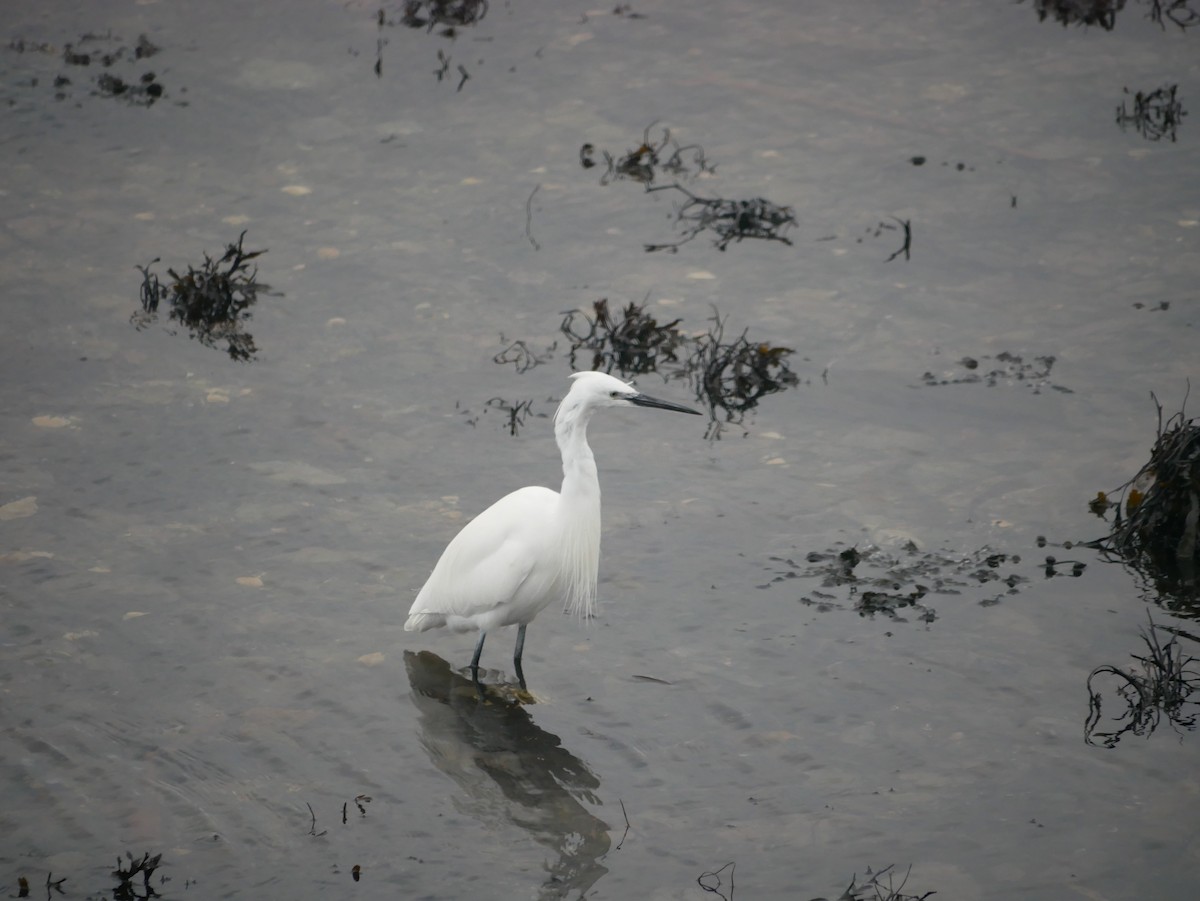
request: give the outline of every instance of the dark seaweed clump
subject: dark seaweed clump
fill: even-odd
[[[641,305],[633,302],[618,310],[611,308],[606,297],[593,302],[591,310],[566,311],[559,329],[571,343],[568,352],[572,370],[582,366],[626,377],[655,373],[667,380],[687,380],[697,399],[708,407],[710,420],[705,438],[718,440],[728,425],[741,425],[763,397],[799,384],[800,378],[790,367],[794,349],[751,339],[747,328],[731,341],[725,337],[726,321],[714,308],[708,329],[702,334],[688,334],[680,329],[682,318],[660,322]],[[507,346],[492,359],[499,364],[512,364],[522,373],[552,359],[558,342],[539,352],[522,340],[510,341],[501,336]]]
[[[694,342],[694,350],[685,361],[684,372],[694,386],[697,398],[709,407],[710,421],[707,436],[711,439],[719,438],[725,424],[742,424],[747,413],[754,409],[762,398],[798,384],[800,378],[790,369],[788,358],[794,353],[793,349],[747,339],[748,328],[732,341],[726,341],[724,336],[725,322],[715,310],[708,331]]]
[[[214,349],[223,341],[230,358],[247,362],[258,352],[252,335],[244,330],[244,323],[252,317],[251,309],[257,301],[259,291],[269,290],[268,286],[257,281],[258,270],[249,263],[268,251],[248,251],[243,248],[244,230],[235,244],[228,245],[224,254],[215,260],[205,254],[204,263],[198,269],[189,265],[184,275],[168,268],[170,283],[164,286],[150,268],[157,260],[138,268],[143,277],[140,293],[142,310],[134,313],[130,320],[140,330],[156,320],[160,302],[167,301],[169,319],[184,324],[192,338]]]
[[[1109,493],[1101,492],[1089,505],[1099,516],[1114,510],[1114,519],[1109,534],[1089,544],[1128,564],[1151,581],[1176,612],[1193,617],[1200,616],[1200,594],[1197,589],[1197,568],[1200,558],[1200,427],[1181,410],[1163,422],[1161,404],[1154,398],[1158,416],[1157,436],[1148,460],[1134,477],[1111,493],[1120,495],[1118,502],[1109,501]]]
[[[631,302],[618,316],[611,313],[606,298],[594,302],[592,316],[578,310],[567,313],[560,329],[571,341],[570,359],[574,368],[579,351],[590,351],[592,368],[628,376],[656,372],[668,379],[684,379],[690,383],[697,399],[709,408],[710,423],[705,437],[718,440],[727,424],[742,425],[747,413],[754,409],[762,398],[800,383],[787,361],[794,349],[748,339],[748,328],[732,341],[725,339],[725,320],[715,309],[707,332],[694,338],[679,331],[680,318],[660,324],[639,305]]]
[[[1126,7],[1126,0],[1034,0],[1033,7],[1041,22],[1049,18],[1060,23],[1065,27],[1071,25],[1098,26],[1110,31],[1115,27],[1117,14]],[[1192,0],[1143,0],[1149,7],[1146,17],[1165,28],[1168,21],[1183,29],[1200,24],[1200,14],[1190,7]]]
[[[631,301],[617,316],[610,312],[607,297],[594,302],[592,316],[578,310],[566,312],[560,331],[571,341],[570,358],[572,369],[576,369],[577,357],[583,351],[591,352],[590,368],[610,373],[615,370],[627,376],[656,372],[664,364],[677,362],[680,349],[689,339],[678,331],[679,318],[661,325],[639,305]]]
[[[1132,128],[1148,140],[1157,141],[1167,137],[1172,142],[1176,141],[1177,129],[1187,114],[1177,96],[1178,85],[1165,85],[1149,92],[1138,91],[1132,95],[1132,108],[1127,108],[1125,99],[1116,110],[1116,122],[1123,131]],[[1130,95],[1129,88],[1123,88],[1124,94]]]
[[[444,27],[449,33],[443,32],[445,36],[452,37],[455,28],[473,25],[482,20],[488,12],[488,0],[405,0],[401,21],[405,25],[411,28],[424,28],[429,31],[438,26]]]
[[[1098,26],[1110,31],[1115,25],[1117,13],[1125,7],[1126,0],[1034,0],[1033,7],[1040,22],[1050,18],[1065,26],[1071,25]]]
[[[1043,387],[1064,393],[1073,393],[1072,389],[1050,382],[1050,373],[1057,359],[1051,355],[1038,356],[1027,361],[1020,355],[1004,351],[992,357],[985,355],[977,359],[967,356],[958,361],[964,372],[936,374],[928,371],[922,375],[922,384],[927,387],[960,384],[982,383],[992,388],[1000,384],[1022,384],[1038,395]],[[994,360],[986,369],[981,369],[981,361]]]
[[[119,99],[132,105],[148,107],[165,96],[164,87],[152,70],[118,75],[113,68],[123,61],[135,65],[158,54],[161,49],[141,33],[132,47],[124,44],[110,32],[103,34],[86,33],[76,41],[64,45],[61,51],[49,43],[26,41],[20,37],[9,42],[8,49],[20,53],[37,53],[49,56],[58,56],[65,68],[52,81],[57,101],[69,99],[74,79],[81,77],[74,71],[80,69],[103,69],[92,80],[95,88],[91,93],[95,96]],[[37,78],[30,82],[36,86]]]
[[[135,105],[149,105],[162,96],[164,88],[157,82],[154,72],[146,72],[135,82],[127,82],[110,73],[104,73],[97,77],[96,82],[99,96],[119,97]]]
[[[819,587],[799,596],[799,603],[825,611],[849,607],[870,620],[882,615],[896,622],[906,622],[909,610],[919,622],[932,623],[937,619],[936,609],[927,601],[932,596],[975,595],[980,606],[994,606],[1007,596],[1015,594],[1031,580],[1012,568],[1021,563],[1021,557],[984,547],[967,555],[941,551],[925,552],[909,540],[892,553],[871,544],[847,546],[838,541],[830,549],[807,553],[801,562],[793,558],[770,556],[776,573],[770,581],[757,587],[764,589],[794,578],[819,579]],[[1059,575],[1056,565],[1046,564],[1046,578]],[[1070,574],[1077,576],[1083,571],[1080,564]]]

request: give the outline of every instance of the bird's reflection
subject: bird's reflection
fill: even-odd
[[[533,839],[552,850],[557,858],[547,862],[548,878],[539,894],[541,898],[581,897],[608,871],[601,861],[610,849],[609,825],[592,814],[581,802],[600,804],[595,794],[601,784],[584,762],[562,747],[559,737],[538,727],[524,707],[479,699],[472,681],[453,671],[445,660],[429,651],[404,652],[413,701],[419,712],[420,739],[433,764],[453,779],[467,794],[466,811],[487,824],[504,823],[525,829]]]

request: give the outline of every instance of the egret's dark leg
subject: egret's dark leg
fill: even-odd
[[[481,698],[484,696],[484,692],[483,687],[479,681],[478,672],[479,661],[486,637],[486,632],[481,631],[475,649],[471,664],[471,668],[472,680]]]
[[[527,624],[520,624],[518,631],[514,651],[514,665],[520,686],[523,690],[527,690],[527,688],[522,666],[522,656],[526,633]]]

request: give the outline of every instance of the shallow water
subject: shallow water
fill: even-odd
[[[1086,550],[1054,547],[1103,532],[1085,502],[1137,472],[1154,438],[1153,390],[1171,412],[1197,374],[1200,203],[1193,121],[1156,143],[1113,123],[1123,93],[1177,82],[1185,106],[1200,93],[1199,32],[1157,27],[1132,3],[1110,31],[1041,24],[1029,3],[637,4],[641,19],[584,4],[498,4],[453,39],[377,21],[377,6],[309,0],[288,4],[47,4],[10,14],[0,55],[3,434],[0,443],[1,880],[63,878],[70,895],[111,893],[116,855],[163,854],[152,885],[161,896],[323,897],[331,890],[430,898],[711,898],[696,880],[734,861],[737,898],[834,897],[869,868],[913,866],[904,892],[956,898],[1192,898],[1200,849],[1195,736],[1162,728],[1109,750],[1084,743],[1088,672],[1138,653],[1148,604],[1137,578]],[[730,333],[787,346],[800,381],[709,442],[700,419],[632,410],[601,415],[591,429],[605,497],[599,617],[586,627],[547,611],[530,627],[525,664],[536,705],[477,704],[462,676],[472,637],[401,631],[407,606],[455,529],[505,491],[559,477],[549,420],[570,372],[560,320],[604,296],[702,334],[716,306]],[[686,184],[703,196],[763,197],[796,210],[790,244],[745,240],[720,251],[702,234],[670,255],[641,248],[677,238],[674,197],[579,166],[582,143],[622,156],[655,120],[682,144],[699,143],[715,171]],[[135,330],[141,264],[179,270],[220,252],[242,232],[267,285],[248,323],[259,352],[241,364],[165,319]],[[896,619],[860,617],[846,588],[822,588],[805,557],[854,545],[955,578]],[[164,94],[148,107],[94,94],[102,65],[67,66],[67,45],[128,51],[108,69],[132,84],[151,70]],[[517,338],[549,358],[523,374],[492,359]],[[509,683],[511,635],[488,640],[489,679]],[[1081,576],[1046,578],[1039,561],[1048,553],[1088,563]],[[515,438],[491,398],[532,404]],[[688,403],[688,384],[642,376],[647,392]],[[990,553],[1016,588],[970,578]],[[912,222],[911,259],[886,260],[900,245],[895,220]],[[961,384],[967,356],[1000,378]],[[162,52],[132,58],[139,33]]]

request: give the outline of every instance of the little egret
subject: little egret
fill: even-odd
[[[595,605],[601,527],[600,492],[595,460],[587,441],[586,427],[595,411],[604,407],[649,407],[699,415],[695,409],[646,396],[612,375],[592,371],[574,373],[572,386],[554,416],[555,437],[562,456],[563,478],[560,492],[541,486],[524,487],[506,495],[467,524],[449,543],[411,607],[404,630],[420,632],[445,626],[456,632],[475,630],[480,632],[471,663],[471,676],[479,692],[478,666],[485,639],[491,629],[518,625],[513,661],[521,689],[526,689],[522,658],[527,626],[547,605],[560,598],[569,612],[585,617],[591,614]]]

